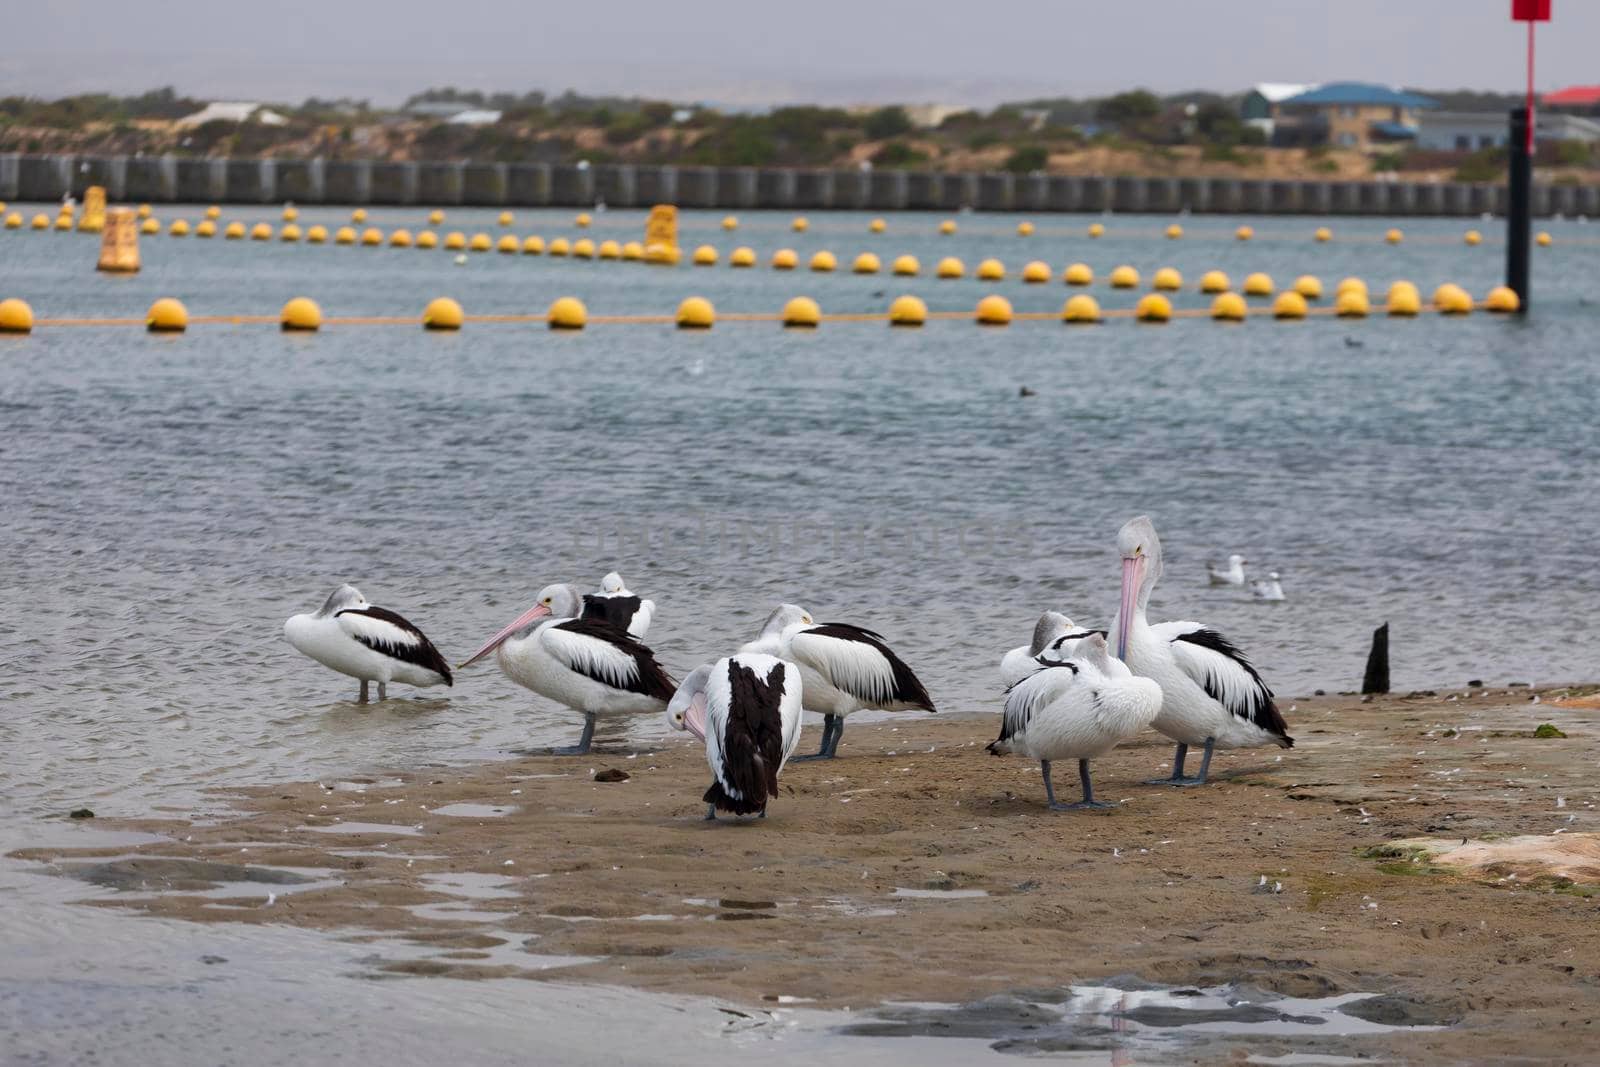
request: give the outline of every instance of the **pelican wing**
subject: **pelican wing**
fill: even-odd
[[[1008,691],[1004,709],[1000,734],[997,740],[989,746],[989,751],[997,754],[1016,735],[1024,732],[1037,712],[1060,699],[1076,684],[1078,666],[1070,660],[1059,664],[1038,667],[1035,671],[1013,685]]]
[[[1151,628],[1167,641],[1178,666],[1210,696],[1232,714],[1287,740],[1287,726],[1276,705],[1273,693],[1247,658],[1223,635],[1198,623],[1188,622],[1170,622]]]
[[[785,760],[785,726],[783,708],[787,670],[783,662],[760,656],[737,656],[727,659],[723,670],[714,672],[707,688],[707,752],[716,780],[703,799],[738,814],[750,814],[763,810],[769,797],[776,796],[778,772]]]
[[[798,631],[789,641],[790,649],[795,660],[814,670],[835,687],[874,707],[890,710],[918,708],[932,712],[937,710],[923,685],[907,665],[888,647],[877,633],[845,623],[828,623]]]
[[[579,618],[544,626],[540,632],[540,639],[546,651],[569,669],[604,685],[670,702],[677,687],[655,660],[652,651],[620,630],[600,620]]]
[[[369,605],[364,607],[344,609],[335,615],[341,630],[357,642],[385,656],[430,670],[440,675],[447,685],[454,686],[449,666],[437,649],[419,629],[397,613],[378,607]]]
[[[616,629],[634,636],[638,640],[640,636],[631,634],[630,628],[641,605],[641,598],[631,594],[586,594],[583,598],[582,618],[606,622]]]

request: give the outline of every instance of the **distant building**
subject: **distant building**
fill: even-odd
[[[1421,113],[1438,105],[1430,98],[1369,83],[1339,82],[1326,84],[1283,100],[1276,105],[1272,143],[1279,146],[1308,146],[1323,145],[1367,151],[1378,145],[1415,140],[1418,131]]]
[[[1475,151],[1506,146],[1508,138],[1508,116],[1506,112],[1438,112],[1426,113],[1417,134],[1416,143],[1419,148],[1441,151]],[[1600,122],[1590,118],[1547,110],[1537,110],[1536,115],[1536,134],[1539,139],[1550,141],[1572,141],[1590,144],[1600,143]]]
[[[471,126],[484,126],[498,123],[502,117],[502,111],[498,110],[476,109],[465,109],[443,120],[448,124]]]
[[[1543,107],[1574,114],[1600,116],[1600,85],[1574,86],[1545,94],[1540,101]]]
[[[467,125],[472,126],[491,125],[501,120],[502,112],[498,110],[483,109],[459,102],[441,101],[423,101],[411,105],[405,109],[407,113],[414,116],[434,119],[447,124]]]
[[[969,109],[957,105],[924,103],[926,104],[905,105],[903,109],[914,127],[925,129],[937,128],[950,116]]]
[[[200,111],[176,120],[175,125],[180,128],[197,127],[209,122],[220,121],[237,123],[254,122],[270,126],[283,126],[289,121],[286,117],[256,102],[212,102]]]
[[[1245,124],[1260,130],[1270,143],[1273,136],[1278,103],[1318,88],[1317,84],[1279,83],[1264,82],[1256,84],[1244,95],[1240,116]]]

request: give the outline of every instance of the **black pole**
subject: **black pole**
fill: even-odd
[[[1388,693],[1390,689],[1388,645],[1389,627],[1387,621],[1374,632],[1361,690],[1363,694]]]
[[[1532,155],[1529,146],[1527,109],[1519,107],[1510,110],[1508,176],[1506,285],[1516,293],[1519,299],[1519,313],[1527,313],[1530,301],[1529,282],[1529,257],[1531,241],[1531,211]]]

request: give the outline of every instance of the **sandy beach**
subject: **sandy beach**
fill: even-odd
[[[1373,699],[1327,696],[1284,701],[1296,747],[1220,754],[1209,788],[1170,790],[1137,784],[1168,765],[1170,747],[1151,734],[1095,764],[1097,792],[1120,805],[1108,814],[1047,812],[1035,763],[985,754],[996,719],[977,715],[902,716],[889,723],[850,726],[837,761],[790,766],[767,820],[703,822],[704,756],[690,740],[636,752],[616,747],[582,758],[529,756],[472,767],[399,770],[391,776],[234,789],[189,816],[116,822],[169,838],[140,848],[74,852],[37,848],[13,855],[123,892],[99,905],[202,922],[295,924],[351,939],[400,937],[437,951],[391,970],[444,978],[547,977],[716,996],[757,1008],[778,1002],[863,1010],[892,1001],[953,1003],[1121,977],[1183,987],[1234,983],[1295,997],[1379,992],[1375,1020],[1444,1028],[1317,1040],[1316,1050],[1417,1060],[1581,1059],[1600,1011],[1600,809],[1591,760],[1600,704],[1588,689],[1458,689]],[[1075,774],[1057,771],[1064,797],[1076,792]],[[1204,1055],[1228,1055],[1228,1041],[1205,1043]],[[1535,737],[1541,723],[1553,723],[1566,737]],[[1312,1047],[1284,1037],[1281,1052]]]

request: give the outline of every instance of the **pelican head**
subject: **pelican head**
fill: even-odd
[[[713,664],[704,664],[693,671],[684,679],[668,704],[666,714],[669,726],[676,730],[687,730],[704,742],[705,736],[707,705],[706,688],[713,668]]]
[[[574,618],[582,613],[582,593],[575,586],[563,583],[549,585],[540,590],[535,604],[487,642],[468,659],[459,665],[457,670],[468,666],[497,648],[511,637],[532,626],[540,620],[548,618]]]
[[[1120,659],[1126,657],[1127,639],[1135,610],[1143,610],[1146,606],[1152,589],[1162,572],[1161,544],[1151,520],[1146,516],[1139,516],[1127,522],[1119,531],[1117,543],[1122,560],[1122,581],[1120,607],[1117,619],[1116,652]]]
[[[358,589],[350,584],[346,583],[337,588],[328,598],[317,614],[320,618],[334,615],[343,610],[366,606],[368,602]]]
[[[1076,628],[1072,620],[1063,614],[1055,611],[1046,611],[1037,621],[1029,651],[1030,657],[1036,657],[1043,653],[1053,642]]]
[[[780,605],[769,615],[760,632],[760,637],[769,637],[778,635],[793,627],[814,625],[813,617],[803,608],[797,605],[785,603]]]
[[[600,584],[601,592],[608,594],[619,594],[626,595],[627,591],[624,581],[618,572],[613,571],[604,576]]]

